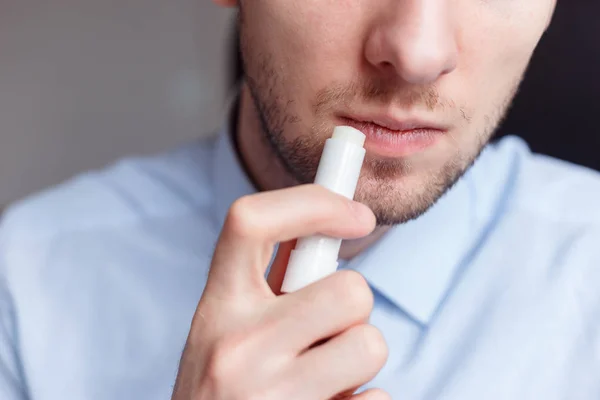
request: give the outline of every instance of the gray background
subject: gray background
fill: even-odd
[[[81,171],[102,166],[124,155],[153,153],[199,136],[209,134],[217,128],[225,112],[227,40],[230,33],[232,11],[218,9],[210,0],[0,0],[0,207],[40,189],[57,183]]]

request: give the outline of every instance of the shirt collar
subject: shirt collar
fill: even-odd
[[[464,261],[472,249],[481,231],[481,222],[476,217],[476,209],[490,211],[491,205],[488,199],[484,205],[479,197],[476,201],[475,183],[472,177],[473,171],[488,152],[484,150],[479,160],[438,202],[419,218],[393,228],[372,247],[343,267],[359,271],[374,289],[419,323],[427,325],[446,296]],[[213,171],[217,224],[221,227],[230,206],[237,198],[256,192],[238,158],[229,130],[226,126],[217,139],[213,163]]]
[[[461,180],[424,214],[415,220],[394,227],[380,240],[360,256],[349,262],[346,267],[358,271],[365,277],[372,287],[414,319],[423,325],[428,325],[449,290],[463,260],[468,255],[474,235],[476,223],[469,193],[468,174]]]

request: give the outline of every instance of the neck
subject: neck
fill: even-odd
[[[247,86],[243,84],[241,90],[235,135],[237,139],[239,155],[245,167],[250,178],[259,190],[276,190],[296,185],[298,182],[291,177],[271,147],[262,131],[260,119],[252,97]],[[378,227],[373,233],[366,237],[349,241],[343,241],[339,258],[348,260],[353,258],[375,243],[387,231],[388,227]]]

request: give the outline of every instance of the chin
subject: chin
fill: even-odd
[[[370,159],[366,161],[354,199],[370,207],[376,216],[378,225],[385,226],[401,224],[419,217],[432,207],[458,180],[464,173],[467,168],[464,164],[452,159],[442,164],[438,162],[434,169],[432,162],[426,163],[429,167],[417,166],[407,160],[396,160],[383,162],[377,159]]]

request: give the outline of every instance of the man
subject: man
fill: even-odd
[[[1,228],[0,398],[5,399],[333,399],[597,399],[600,395],[600,291],[596,290],[600,281],[600,179],[595,172],[530,153],[523,142],[513,137],[486,146],[514,95],[534,49],[550,21],[556,1],[466,0],[247,1],[215,0],[222,6],[238,7],[245,76],[231,120],[217,138],[199,142],[159,157],[126,160],[104,171],[87,174],[12,207]],[[354,203],[311,184],[323,145],[335,125],[351,125],[365,132],[367,155]],[[342,270],[297,292],[281,295],[280,286],[295,238],[317,233],[346,238],[341,250]],[[265,278],[276,245],[278,252]]]

